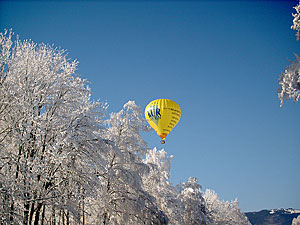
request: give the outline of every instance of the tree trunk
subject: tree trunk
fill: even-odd
[[[35,209],[34,205],[35,207],[35,203],[33,202],[32,202],[30,211],[29,216],[29,224],[32,224],[32,220]]]
[[[55,210],[54,206],[52,206],[52,219],[51,220],[53,225],[57,224],[56,223]]]
[[[69,211],[67,211],[67,213],[66,217],[67,221],[66,224],[69,225],[70,225],[70,220],[69,216],[70,218]]]
[[[105,211],[103,221],[103,225],[107,225],[108,223],[107,219],[108,221],[108,216],[106,212]]]
[[[85,204],[84,206],[85,201],[84,194],[85,193],[83,190],[82,204],[82,224],[84,225],[85,223],[85,210],[84,208]]]
[[[12,203],[10,209],[9,216],[9,220],[10,224],[14,224],[14,221],[13,223],[14,219],[14,215],[13,217],[14,211],[14,203]]]
[[[45,213],[45,205],[43,205],[42,217],[41,221],[41,225],[44,225]]]
[[[43,205],[43,203],[39,202],[37,205],[36,212],[35,216],[34,225],[38,225],[39,222],[41,209]]]
[[[23,223],[24,225],[28,225],[29,213],[30,204],[26,202],[24,204],[24,214]],[[27,199],[26,197],[28,194],[29,193],[25,193],[25,199]]]

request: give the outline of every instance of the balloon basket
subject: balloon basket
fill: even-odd
[[[165,140],[161,140],[160,144],[161,142],[161,144],[165,144]]]

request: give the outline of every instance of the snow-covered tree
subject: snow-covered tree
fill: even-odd
[[[180,193],[180,199],[183,201],[184,205],[184,210],[183,214],[184,220],[184,224],[189,224],[200,225],[207,224],[207,220],[206,211],[205,201],[202,195],[201,189],[202,189],[201,185],[198,184],[198,179],[194,177],[190,177],[187,182],[184,182],[179,185],[178,186]]]
[[[300,214],[298,217],[293,219],[292,221],[292,225],[300,225]]]
[[[147,150],[147,146],[141,136],[141,131],[146,131],[150,129],[145,124],[145,120],[141,111],[134,101],[128,101],[120,112],[111,114],[109,119],[105,121],[108,127],[107,131],[102,137],[111,144],[112,151],[106,155],[106,159],[107,163],[105,168],[100,177],[102,184],[102,188],[99,193],[98,222],[102,224],[165,224],[166,222],[164,213],[159,210],[153,202],[153,197],[143,190],[142,183],[142,175],[149,172],[148,166],[142,162],[142,158]]]
[[[86,85],[86,81],[75,75],[77,61],[67,61],[65,51],[45,44],[38,45],[29,40],[21,41],[17,37],[15,41],[12,40],[12,32],[5,32],[0,34],[0,135],[0,196],[3,210],[0,210],[1,220],[6,224],[42,224],[50,220],[55,224],[56,220],[69,221],[72,217],[77,223],[80,219],[80,201],[85,197],[82,195],[91,195],[94,191],[92,187],[99,181],[94,174],[94,165],[100,164],[102,157],[99,153],[102,148],[102,142],[100,137],[101,129],[98,122],[101,118],[104,107],[99,103],[90,101],[90,90]]]
[[[281,107],[283,105],[284,100],[291,98],[294,102],[298,102],[300,95],[300,59],[296,54],[296,60],[290,65],[286,67],[285,71],[280,75],[279,81],[280,87],[278,90],[278,97],[281,103]]]
[[[179,197],[180,195],[177,190],[169,181],[171,164],[171,160],[173,156],[167,156],[167,152],[163,150],[158,151],[155,147],[152,151],[151,148],[147,153],[145,158],[144,163],[150,167],[150,172],[143,176],[143,181],[144,189],[149,193],[155,198],[155,202],[158,208],[166,214],[168,218],[169,224],[176,225],[180,225],[184,224],[183,211],[184,213],[184,205]]]
[[[284,100],[288,99],[292,99],[294,102],[298,102],[300,94],[300,60],[299,56],[295,54],[296,59],[290,65],[286,67],[284,72],[280,75],[279,81],[280,87],[278,90],[278,97],[280,101],[280,105],[282,108]],[[300,24],[300,0],[298,4],[298,5],[293,8],[297,11],[291,15],[294,17],[293,24],[291,27],[291,29],[297,30],[296,37],[297,35],[297,40],[299,40]]]
[[[294,17],[293,22],[293,26],[292,24],[291,29],[293,29],[297,31],[296,36],[298,41],[300,36],[300,35],[299,31],[300,33],[300,0],[297,6],[293,7],[296,11],[296,13],[292,13],[293,17]]]
[[[237,200],[235,200],[231,202],[220,200],[219,199],[218,195],[213,191],[209,189],[208,188],[205,192],[204,196],[206,207],[206,213],[208,217],[208,224],[215,225],[237,225],[235,224],[244,225],[250,225],[250,223],[246,216],[240,211]]]

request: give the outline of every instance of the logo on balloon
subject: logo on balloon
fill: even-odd
[[[159,119],[161,119],[161,115],[160,110],[157,105],[153,105],[155,106],[150,106],[147,111],[149,119],[150,118],[157,126],[158,124]]]

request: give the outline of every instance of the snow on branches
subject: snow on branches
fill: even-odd
[[[284,72],[280,75],[279,81],[280,87],[278,90],[278,97],[280,101],[280,107],[284,106],[283,105],[284,100],[288,99],[292,99],[294,103],[295,102],[298,102],[300,95],[300,57],[296,54],[295,53],[296,60],[290,63],[292,64],[286,67]],[[291,29],[297,30],[296,36],[298,41],[299,40],[300,34],[300,1],[299,1],[298,5],[293,8],[297,11],[296,12],[292,14],[294,18],[293,20],[293,24],[291,27]]]
[[[280,105],[282,108],[284,100],[288,99],[289,98],[293,100],[294,102],[298,102],[300,95],[300,57],[296,56],[296,60],[290,65],[286,67],[285,71],[280,75],[279,81],[280,87],[278,90],[278,97],[280,101],[281,105]]]
[[[1,219],[4,224],[39,224],[64,212],[68,212],[70,216],[60,216],[61,219],[70,220],[71,216],[77,223],[81,218],[77,207],[86,196],[90,196],[95,192],[92,187],[100,183],[94,172],[94,165],[101,165],[102,157],[100,153],[102,149],[101,139],[99,135],[102,129],[98,122],[103,116],[104,105],[90,100],[90,91],[85,81],[75,74],[78,62],[67,60],[65,51],[45,44],[37,44],[29,40],[21,41],[17,37],[14,42],[12,32],[5,31],[0,37],[0,124],[0,197],[3,202],[0,206],[6,209],[4,215],[0,209]]]
[[[297,40],[299,40],[300,34],[300,0],[297,6],[293,7],[296,11],[296,13],[292,13],[293,18],[294,16],[293,22],[293,26],[292,24],[291,29],[295,30],[297,31],[296,36]]]
[[[208,218],[208,225],[237,225],[235,224],[244,225],[250,225],[250,223],[246,216],[240,210],[238,206],[238,202],[239,201],[235,200],[231,202],[220,200],[218,196],[213,190],[207,189],[204,195],[204,197],[206,205],[206,211]]]

